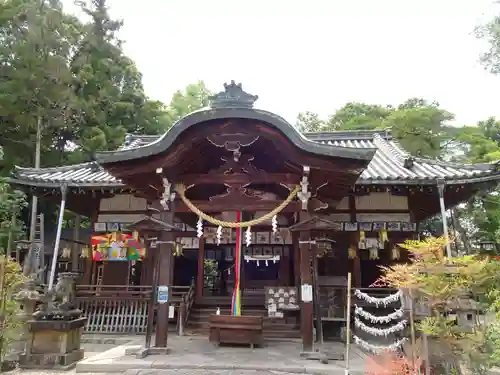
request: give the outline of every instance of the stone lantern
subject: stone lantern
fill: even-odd
[[[484,240],[479,241],[480,250],[486,252],[490,253],[495,252],[495,251],[497,247],[496,242],[484,239]]]

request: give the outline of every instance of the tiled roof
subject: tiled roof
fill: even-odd
[[[375,155],[365,171],[361,175],[358,184],[406,184],[410,183],[434,184],[437,179],[442,179],[455,181],[482,178],[494,178],[500,174],[492,164],[465,165],[411,157],[392,137],[389,133],[382,131],[345,131],[341,132],[315,133],[304,134],[309,140],[328,145],[354,148],[377,149]],[[124,186],[95,162],[76,165],[36,170],[32,168],[16,168],[12,181],[29,185],[50,185],[57,186],[62,183],[66,183],[70,186],[84,186],[88,187],[111,186]],[[145,135],[128,135],[120,149],[128,149],[142,146],[156,141],[161,136]]]
[[[377,152],[368,166],[362,173],[357,183],[393,183],[391,184],[414,182],[425,183],[433,182],[438,179],[455,180],[470,179],[490,175],[496,170],[496,166],[492,164],[481,164],[467,165],[413,157],[401,147],[399,143],[393,139],[390,133],[382,131],[346,131],[342,132],[316,133],[305,134],[311,140],[330,145],[361,148],[376,148]]]
[[[126,150],[135,148],[143,146],[151,143],[159,139],[161,137],[158,135],[143,135],[127,134],[125,138],[124,143],[117,149],[120,150]]]
[[[33,168],[28,168],[16,167],[12,179],[18,182],[22,182],[26,181],[28,185],[33,185],[58,186],[63,183],[67,183],[70,186],[85,186],[90,187],[113,186],[122,186],[121,182],[117,180],[99,165],[94,162],[85,163],[67,166],[50,168],[44,168],[37,170]]]

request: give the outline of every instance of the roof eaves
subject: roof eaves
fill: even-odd
[[[121,187],[126,188],[127,186],[120,182],[85,182],[63,181],[49,181],[51,182],[36,180],[38,179],[28,179],[8,177],[4,180],[9,184],[21,186],[30,186],[42,188],[58,188],[64,185],[70,188],[108,188]]]
[[[358,179],[355,185],[437,185],[438,181],[443,181],[445,185],[453,185],[462,184],[479,183],[500,180],[500,172],[489,173],[487,172],[479,172],[464,178],[458,178],[449,176],[442,178],[420,178],[410,179],[406,178],[388,179],[381,178],[365,179]]]

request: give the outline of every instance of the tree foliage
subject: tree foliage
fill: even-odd
[[[440,362],[444,363],[449,360],[448,356],[454,356],[460,361],[465,359],[470,367],[477,373],[497,364],[500,342],[495,334],[498,334],[498,325],[489,321],[481,322],[477,319],[472,321],[473,326],[466,326],[457,317],[460,313],[464,314],[478,313],[483,310],[494,311],[499,302],[497,289],[500,284],[500,263],[478,255],[450,258],[444,256],[445,239],[430,237],[423,241],[407,241],[400,246],[408,250],[412,263],[395,265],[390,267],[382,267],[383,275],[379,281],[381,284],[410,291],[419,303],[428,308],[430,313],[417,326],[420,331],[430,336],[439,343],[442,350]],[[463,313],[460,309],[467,309]]]
[[[440,155],[443,143],[451,137],[448,123],[453,117],[450,113],[440,108],[436,102],[428,102],[422,99],[412,98],[395,108],[389,105],[378,105],[350,102],[338,110],[326,121],[319,118],[317,114],[310,112],[305,112],[298,115],[296,127],[303,132],[350,130],[373,130],[377,129],[382,132],[386,130],[391,132],[407,151],[414,155],[434,158]]]

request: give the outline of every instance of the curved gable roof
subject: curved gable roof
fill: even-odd
[[[298,148],[306,152],[323,156],[354,159],[367,161],[371,160],[374,154],[374,150],[345,147],[329,146],[309,140],[296,130],[294,126],[281,117],[271,112],[253,108],[253,104],[258,97],[247,93],[242,89],[241,84],[237,84],[233,81],[224,85],[225,90],[211,98],[211,106],[191,113],[177,121],[163,136],[152,142],[136,148],[124,148],[114,151],[101,152],[96,154],[96,160],[101,164],[114,163],[153,156],[166,151],[178,138],[184,132],[196,124],[219,119],[245,119],[254,120],[271,125],[280,131]]]

